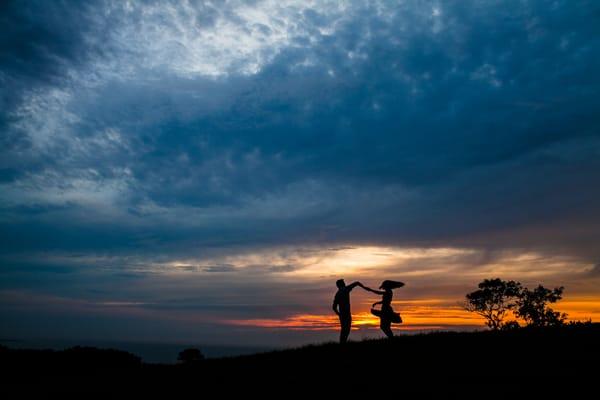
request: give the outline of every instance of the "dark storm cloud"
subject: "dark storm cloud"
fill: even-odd
[[[3,35],[1,45],[2,53],[0,57],[3,73],[12,77],[15,81],[19,80],[28,85],[35,83],[56,83],[59,78],[64,77],[65,69],[75,67],[85,61],[94,49],[87,46],[86,35],[99,33],[92,17],[93,3],[66,2],[62,1],[49,3],[42,1],[30,1],[25,3],[16,1],[2,2],[1,12]],[[95,36],[98,42],[102,42],[102,37]]]
[[[3,133],[0,137],[3,151],[28,146],[26,133],[11,129],[11,125],[20,119],[15,113],[26,92],[51,85],[63,85],[70,69],[78,68],[94,54],[99,53],[103,39],[95,21],[90,14],[91,2],[53,2],[33,1],[29,2],[7,1],[0,4],[0,23],[2,31],[0,42],[0,129]],[[19,173],[18,169],[6,168],[2,174],[4,178],[14,179]]]
[[[592,238],[598,234],[599,122],[599,8],[592,1],[408,2],[398,6],[353,4],[339,16],[320,8],[290,11],[269,26],[242,18],[233,9],[202,4],[139,3],[131,10],[117,4],[43,3],[25,6],[15,2],[2,6],[2,135],[4,160],[0,169],[3,252],[35,250],[77,250],[187,254],[206,247],[271,246],[288,243],[375,243],[496,247],[562,247],[585,257],[598,257]],[[221,60],[221,52],[209,59],[221,73],[193,72],[207,57],[185,58],[198,49],[184,42],[186,29],[213,30],[217,20],[228,22],[272,45],[258,50],[260,66],[248,73],[252,58]],[[171,28],[179,34],[165,39],[158,50],[144,41],[146,24],[168,37]],[[283,46],[276,42],[276,30],[292,20],[297,28]],[[38,87],[57,89],[60,93],[35,91]],[[25,151],[17,151],[16,142],[28,143]]]

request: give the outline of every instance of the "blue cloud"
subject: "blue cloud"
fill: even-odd
[[[243,244],[255,246],[312,242],[315,231],[326,229],[326,242],[465,243],[476,236],[483,246],[493,246],[502,231],[501,247],[518,245],[527,231],[553,220],[569,232],[584,224],[593,236],[598,213],[598,108],[598,6],[591,2],[489,2],[412,2],[394,6],[353,4],[342,11],[319,5],[313,9],[289,8],[262,22],[254,21],[233,6],[177,9],[178,3],[143,3],[129,10],[101,2],[79,7],[41,4],[26,9],[14,3],[3,8],[3,49],[0,67],[8,89],[3,95],[1,180],[4,193],[0,199],[3,251],[65,249],[184,252],[194,244],[217,247]],[[227,41],[228,52],[211,43],[185,41],[186,32],[200,37],[216,29],[219,20],[235,35],[246,31],[247,47]],[[538,245],[569,241],[568,234],[540,228]],[[165,42],[155,48],[135,32],[151,34]],[[594,253],[576,242],[571,243],[577,252]]]

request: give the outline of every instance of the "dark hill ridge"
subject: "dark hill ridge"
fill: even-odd
[[[550,329],[524,329],[502,332],[445,332],[400,336],[390,340],[370,340],[339,345],[331,343],[246,356],[205,360],[195,365],[143,364],[138,357],[125,352],[87,348],[76,348],[64,351],[14,350],[3,348],[0,354],[3,373],[9,384],[37,391],[86,390],[152,392],[160,391],[171,392],[221,389],[229,390],[263,391],[280,388],[291,388],[295,391],[330,390],[337,392],[444,393],[476,393],[486,390],[489,396],[511,390],[553,393],[563,390],[572,392],[594,386],[600,371],[600,324],[584,324]]]

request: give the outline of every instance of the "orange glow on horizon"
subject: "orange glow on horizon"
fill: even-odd
[[[393,325],[394,329],[407,331],[416,330],[434,330],[458,328],[485,328],[485,322],[483,318],[474,313],[470,313],[458,306],[450,306],[444,305],[442,300],[436,299],[429,300],[401,301],[395,302],[395,309],[401,313],[403,324]],[[315,331],[322,330],[339,330],[339,318],[333,314],[297,314],[279,319],[239,319],[222,321],[226,324],[271,329],[307,330]],[[553,307],[556,311],[567,312],[570,321],[585,321],[589,320],[596,321],[600,320],[600,299],[590,298],[583,298],[564,301]],[[361,310],[353,313],[352,330],[370,329],[379,329],[379,319],[363,307],[359,306]]]

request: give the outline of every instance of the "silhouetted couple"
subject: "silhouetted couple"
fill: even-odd
[[[394,336],[391,326],[392,323],[402,323],[400,315],[394,311],[391,305],[393,294],[393,289],[403,287],[404,283],[396,281],[387,280],[383,281],[379,288],[384,290],[374,290],[357,281],[347,286],[342,278],[336,282],[338,290],[334,298],[333,305],[334,312],[339,316],[341,328],[340,335],[340,343],[346,343],[351,329],[351,324],[352,320],[350,304],[350,292],[357,286],[381,296],[383,300],[373,303],[371,310],[372,314],[380,318],[380,327],[389,339]],[[381,309],[374,308],[377,304],[381,304]]]

